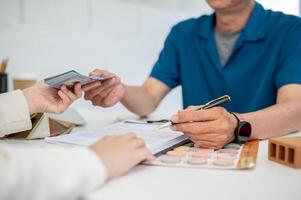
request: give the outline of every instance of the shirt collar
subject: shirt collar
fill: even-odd
[[[265,37],[265,33],[266,33],[264,22],[265,12],[264,8],[260,4],[256,2],[254,6],[253,10],[246,25],[242,31],[242,36],[244,40],[249,40],[251,41],[261,39]],[[215,21],[215,13],[212,14],[208,16],[205,16],[205,20],[200,19],[198,25],[198,32],[199,36],[205,39],[207,39],[212,35],[214,31]]]

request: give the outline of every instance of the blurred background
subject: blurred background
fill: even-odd
[[[85,74],[96,68],[106,69],[119,75],[125,84],[141,84],[148,75],[162,47],[165,38],[172,26],[178,22],[185,19],[211,13],[212,11],[207,5],[205,0],[0,0],[0,58],[9,57],[8,72],[10,77],[24,72],[34,74],[40,79],[73,69]],[[258,0],[264,7],[295,15],[300,15],[300,0]],[[182,108],[181,88],[177,88],[163,101],[155,114],[164,115],[171,114]],[[84,107],[88,109],[95,109],[90,103],[80,99],[73,107]],[[118,104],[115,108],[108,109],[120,112],[126,110]],[[11,81],[8,88],[12,89]]]

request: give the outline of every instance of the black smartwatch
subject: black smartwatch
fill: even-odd
[[[237,115],[231,112],[231,114],[233,114],[237,120],[237,126],[234,133],[235,137],[235,138],[234,142],[239,144],[243,144],[248,141],[250,137],[252,132],[252,128],[250,123],[246,121],[240,121],[240,120],[237,116]]]

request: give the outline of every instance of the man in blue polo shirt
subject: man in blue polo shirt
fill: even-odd
[[[301,129],[301,19],[297,17],[264,9],[261,5],[252,0],[207,0],[208,4],[216,11],[211,15],[185,21],[180,23],[173,27],[165,42],[164,47],[149,77],[142,86],[137,87],[123,85],[118,78],[107,81],[101,84],[98,82],[85,87],[85,98],[92,101],[94,105],[106,107],[111,106],[120,101],[131,111],[141,116],[146,116],[151,113],[170,90],[178,86],[182,86],[184,108],[193,105],[199,105],[225,94],[232,96],[232,102],[223,107],[218,107],[206,110],[187,109],[176,114],[170,119],[177,124],[172,126],[173,130],[181,131],[188,135],[191,140],[201,146],[211,148],[219,148],[229,142],[234,140],[241,121],[251,122],[252,130],[251,139],[261,139],[283,135]],[[96,69],[91,75],[98,76],[110,76],[111,73]]]

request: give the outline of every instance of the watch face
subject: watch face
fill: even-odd
[[[249,122],[241,122],[242,124],[240,128],[240,133],[239,135],[241,136],[250,137],[251,133],[252,129],[251,131],[251,126]]]
[[[251,135],[252,130],[251,125],[250,123],[245,121],[241,121],[239,125],[238,134],[238,139],[239,143],[244,143],[248,141]]]

